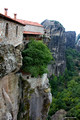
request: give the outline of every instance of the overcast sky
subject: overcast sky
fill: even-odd
[[[79,32],[80,34],[80,0],[0,0],[0,13],[4,13],[4,9],[5,7],[8,8],[8,15],[12,17],[13,17],[14,12],[15,13],[17,13],[17,18],[31,21],[38,22],[40,23],[46,19],[52,20],[56,20],[58,21],[65,27],[66,31],[76,31],[78,35]]]

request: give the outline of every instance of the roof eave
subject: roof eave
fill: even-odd
[[[8,16],[6,16],[0,13],[0,17],[1,17],[5,19],[19,24],[24,26],[26,25],[20,22],[18,22],[18,21],[13,19]]]
[[[24,31],[23,34],[29,35],[27,34],[32,35],[43,35],[43,34],[39,32],[40,33],[36,32],[28,31]]]

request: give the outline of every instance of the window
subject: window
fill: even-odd
[[[8,23],[6,23],[5,34],[6,37],[8,37]]]
[[[16,26],[16,38],[18,34],[18,26]]]

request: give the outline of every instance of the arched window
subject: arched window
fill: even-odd
[[[8,37],[8,23],[6,23],[5,34],[6,37]]]
[[[16,26],[16,38],[18,34],[18,26]]]

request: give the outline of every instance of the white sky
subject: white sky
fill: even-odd
[[[4,13],[4,9],[5,7],[8,8],[8,15],[12,17],[13,17],[14,12],[15,13],[17,13],[17,18],[27,20],[41,23],[43,20],[47,19],[52,20],[56,20],[58,21],[65,27],[66,31],[76,31],[78,35],[79,32],[80,34],[80,0],[0,0],[0,13]]]

